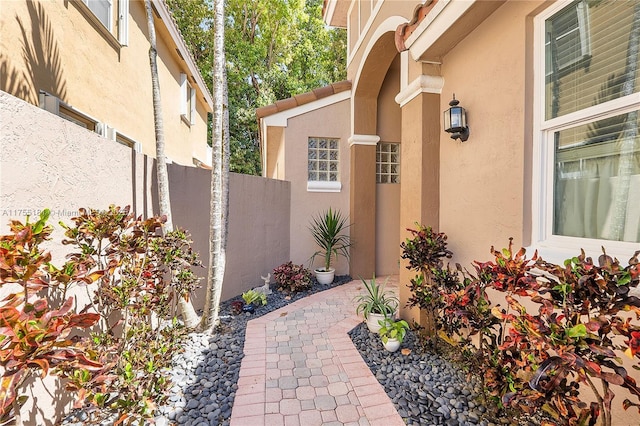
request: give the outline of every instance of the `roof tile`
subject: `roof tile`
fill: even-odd
[[[424,19],[433,8],[438,1],[439,0],[427,0],[422,4],[417,5],[414,11],[412,19],[408,22],[399,26],[396,30],[395,35],[395,41],[397,50],[400,52],[407,50],[405,43],[407,39]]]
[[[258,118],[262,118],[268,116],[306,104],[341,92],[350,90],[352,86],[351,81],[345,80],[322,87],[317,88],[309,92],[299,94],[289,98],[277,101],[273,104],[256,109],[256,114]]]

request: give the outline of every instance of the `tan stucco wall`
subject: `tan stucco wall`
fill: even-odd
[[[68,223],[70,218],[76,216],[79,208],[86,207],[105,209],[111,204],[123,206],[131,205],[139,215],[152,215],[153,199],[151,193],[153,160],[134,152],[129,148],[115,142],[109,141],[92,132],[0,91],[0,166],[0,205],[1,209],[0,232],[8,232],[8,218],[24,218],[30,211],[32,216],[46,207],[52,211],[51,223],[55,225],[60,219]]]
[[[441,218],[440,187],[440,131],[439,122],[434,119],[425,119],[425,117],[439,116],[439,95],[425,93],[418,96],[403,106],[402,115],[401,173],[400,218],[400,242],[411,236],[406,229],[415,229],[417,223],[437,229]],[[408,309],[405,304],[411,295],[407,286],[400,286],[401,314],[404,318],[418,321],[419,313],[417,308]],[[403,260],[400,267],[400,282],[408,284],[416,272],[407,270],[408,262]]]
[[[350,147],[350,169],[353,177],[350,192],[350,210],[354,225],[351,230],[351,234],[354,241],[354,250],[350,260],[350,270],[353,277],[372,277],[376,269],[376,188],[375,173],[376,149],[375,145],[355,144]]]
[[[375,271],[377,276],[396,275],[399,271],[399,260],[400,250],[399,246],[400,224],[400,184],[385,183],[376,185],[376,221],[375,240],[376,248]],[[377,99],[377,134],[382,142],[401,143],[401,108],[394,99],[400,90],[400,56],[397,55],[386,74]],[[402,183],[402,175],[399,179]]]
[[[136,153],[122,145],[108,140],[0,91],[0,144],[2,154],[0,166],[0,232],[7,232],[9,218],[23,218],[29,213],[33,216],[46,207],[52,211],[51,222],[55,225],[60,219],[69,223],[81,207],[104,209],[113,204],[123,206],[130,205],[138,215],[151,216],[157,209],[157,195],[153,159]],[[229,239],[223,300],[263,283],[260,277],[289,259],[289,182],[230,173]],[[169,170],[172,209],[175,225],[189,230],[203,262],[207,264],[209,215],[210,171],[202,169],[171,164]],[[51,247],[61,261],[64,254],[63,246]]]
[[[508,237],[513,237],[516,246],[530,243],[531,223],[531,187],[533,131],[533,17],[555,2],[531,1],[508,1],[504,4],[478,1],[473,12],[462,18],[466,22],[475,21],[473,26],[455,28],[441,40],[429,40],[440,47],[449,46],[450,50],[442,56],[434,54],[443,64],[416,63],[409,56],[408,75],[403,76],[408,83],[420,75],[443,76],[444,86],[441,93],[421,93],[403,106],[401,115],[402,129],[401,239],[408,235],[403,229],[417,221],[449,234],[449,247],[456,253],[452,260],[469,269],[472,260],[490,260],[489,248],[494,245],[498,248],[508,245]],[[353,7],[349,18],[351,45],[358,48],[348,65],[348,78],[353,80],[354,116],[351,123],[355,133],[371,134],[374,127],[380,135],[392,131],[393,123],[381,121],[385,118],[370,92],[377,92],[392,52],[388,45],[389,19],[400,14],[407,21],[418,2],[385,1],[371,28],[361,22],[357,28],[352,25],[358,21],[359,8]],[[454,141],[442,130],[442,111],[447,110],[453,92],[467,110],[471,135],[467,142]],[[635,410],[623,411],[620,407],[625,393],[617,388],[612,425],[639,425],[640,418]],[[352,152],[352,165],[364,168],[372,153],[362,146]],[[400,296],[402,306],[409,296],[406,285],[414,274],[403,267],[400,273]],[[354,185],[360,192],[351,194],[352,201],[380,198],[380,190],[368,192],[370,188]],[[419,312],[403,308],[400,315],[406,319],[419,319]],[[355,39],[363,29],[369,29],[361,41]],[[354,176],[360,176],[360,170],[351,169]],[[466,30],[476,27],[465,38]],[[379,226],[373,233],[380,234]]]
[[[370,46],[380,34],[375,33],[386,20],[385,30],[392,31],[401,23],[401,19],[396,22],[388,19],[394,17],[401,17],[406,22],[411,18],[414,10],[419,3],[418,1],[410,0],[394,0],[392,1],[385,1],[374,16],[369,12],[363,13],[355,4],[351,11],[349,18],[349,23],[358,22],[358,18],[364,18],[361,22],[359,28],[349,27],[349,36],[352,43],[348,53],[350,60],[347,67],[347,78],[353,81],[361,65],[364,55],[368,53]],[[374,6],[379,2],[375,1]],[[388,22],[394,22],[392,25]],[[371,22],[370,26],[366,25]],[[363,32],[368,29],[369,31]]]
[[[400,217],[400,184],[376,184],[376,243],[375,272],[377,276],[397,275],[399,271],[400,251],[399,243]]]
[[[523,243],[524,192],[525,181],[524,168],[524,155],[525,141],[531,137],[525,133],[525,105],[532,100],[525,98],[526,83],[532,72],[526,65],[527,15],[537,8],[540,2],[508,2],[495,12],[443,58],[442,73],[445,82],[440,100],[440,111],[445,111],[454,92],[466,110],[471,133],[468,141],[463,142],[451,140],[445,132],[441,132],[440,151],[440,231],[449,234],[450,247],[455,253],[454,261],[466,265],[475,259],[488,257],[491,245],[502,247],[508,245],[508,237],[513,237],[516,248]],[[439,115],[435,120],[443,120]]]
[[[62,229],[57,223],[61,220],[69,224],[81,207],[104,209],[113,204],[123,206],[130,205],[138,215],[152,216],[157,201],[153,159],[134,152],[129,148],[101,137],[96,134],[12,96],[0,91],[0,225],[0,233],[7,234],[9,219],[24,220],[27,213],[33,217],[46,207],[52,211],[50,222],[55,228],[54,241],[47,243],[46,248],[52,252],[54,264],[61,265],[67,252],[64,246],[54,243],[62,238]],[[223,300],[264,283],[259,277],[289,259],[289,215],[290,183],[246,175],[230,174],[229,233],[226,260],[225,280],[222,295]],[[175,225],[190,230],[195,247],[206,266],[208,259],[210,172],[198,168],[170,165],[170,191]],[[69,397],[52,402],[52,395],[57,398],[64,394],[58,382],[46,378],[44,385],[38,380],[30,393],[37,398],[37,406],[27,403],[22,411],[28,424],[51,426],[55,421],[55,414],[68,409]],[[204,287],[194,296],[196,308],[203,306]],[[195,271],[206,279],[206,267]],[[84,290],[78,289],[77,296],[85,295]]]
[[[349,167],[350,155],[348,140],[349,136],[350,103],[346,100],[288,119],[285,131],[286,148],[285,153],[285,179],[291,182],[291,236],[290,245],[291,259],[294,263],[308,266],[310,257],[318,249],[308,228],[311,217],[329,208],[339,209],[343,215],[349,215],[349,199],[350,177]],[[340,138],[339,165],[339,178],[342,185],[340,192],[307,192],[307,161],[308,137]],[[338,275],[350,273],[347,261],[342,256],[334,266]],[[321,259],[317,258],[314,266],[322,265]]]
[[[264,283],[260,277],[272,272],[275,267],[289,260],[289,218],[290,186],[289,182],[241,174],[231,173],[229,181],[229,223],[224,284],[221,298],[225,300]],[[169,165],[169,172],[173,218],[176,225],[191,230],[195,251],[199,253],[204,267],[198,270],[198,275],[205,279],[201,282],[202,287],[193,294],[194,307],[198,310],[204,307],[206,281],[208,262],[210,171],[197,168]]]
[[[0,233],[7,234],[9,219],[25,220],[26,215],[36,216],[42,209],[49,208],[51,212],[50,224],[54,226],[53,240],[45,245],[52,253],[54,265],[62,265],[67,250],[59,242],[64,234],[58,222],[70,223],[70,219],[77,215],[79,207],[106,208],[111,204],[135,206],[138,214],[151,214],[152,198],[148,191],[151,186],[152,159],[133,153],[131,149],[117,143],[108,141],[96,134],[0,91],[0,209]],[[21,409],[27,424],[54,425],[56,413],[70,408],[71,396],[62,390],[60,382],[47,377],[44,381],[36,380],[32,388],[28,388],[29,402]],[[81,301],[87,301],[83,290],[76,288],[72,294],[81,296]],[[77,302],[81,308],[84,302]]]
[[[0,25],[2,32],[0,39],[0,67],[3,71],[0,81],[0,89],[38,105],[38,90],[47,91],[84,113],[114,128],[129,138],[141,143],[144,154],[155,156],[155,141],[146,16],[143,1],[130,1],[129,46],[117,47],[80,12],[83,5],[63,0],[49,1],[4,1],[0,10]],[[175,46],[161,20],[156,19],[158,62],[167,156],[179,164],[192,165],[192,155],[206,162],[207,127],[206,122],[208,108],[200,92],[197,97],[196,123],[189,127],[180,117],[180,72],[190,74],[183,60],[177,55]]]
[[[285,178],[285,153],[284,128],[277,126],[267,126],[267,160],[265,177],[284,180]]]
[[[390,142],[401,143],[401,109],[395,98],[400,91],[400,55],[397,54],[386,73],[377,98],[377,134],[382,142]]]

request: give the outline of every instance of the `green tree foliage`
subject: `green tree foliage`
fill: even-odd
[[[250,174],[260,174],[260,158],[258,146],[258,127],[254,109],[346,78],[346,30],[326,28],[322,20],[322,0],[227,0],[226,5],[226,50],[229,97],[231,158],[231,171]],[[207,84],[212,84],[212,59],[213,45],[212,6],[208,0],[166,0]]]

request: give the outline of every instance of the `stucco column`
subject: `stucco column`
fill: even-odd
[[[423,75],[409,84],[395,99],[401,105],[402,117],[401,150],[400,243],[404,241],[409,235],[407,228],[415,229],[416,222],[437,230],[439,226],[439,151],[441,126],[440,97],[439,92],[442,86],[442,78],[437,76],[427,76]],[[405,307],[411,294],[407,286],[416,273],[407,269],[408,262],[402,259],[400,270],[400,316],[407,320],[414,320],[422,324],[418,308],[410,309]]]
[[[376,158],[376,145],[380,138],[376,135],[354,135],[349,139],[350,149],[350,171],[351,175],[350,188],[350,219],[351,225],[350,234],[353,245],[350,258],[350,275],[356,279],[360,277],[367,279],[373,277],[375,270],[376,239],[375,232],[376,218],[375,214],[376,206],[376,178],[375,174]]]

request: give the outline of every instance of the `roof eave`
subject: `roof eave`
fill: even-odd
[[[183,38],[172,15],[166,5],[164,0],[152,0],[152,4],[168,31],[177,47],[179,53],[184,60],[187,68],[195,81],[197,87],[201,93],[206,103],[209,107],[209,112],[213,111],[213,98]]]
[[[347,20],[348,16],[349,2],[344,0],[324,0],[323,7],[323,19],[326,24],[333,27],[343,28],[347,28]]]
[[[413,18],[409,22],[398,27],[395,37],[396,45],[399,51],[409,50],[413,59],[428,62],[441,62],[443,56],[468,35],[482,22],[497,9],[504,4],[505,0],[429,0],[416,7]]]

